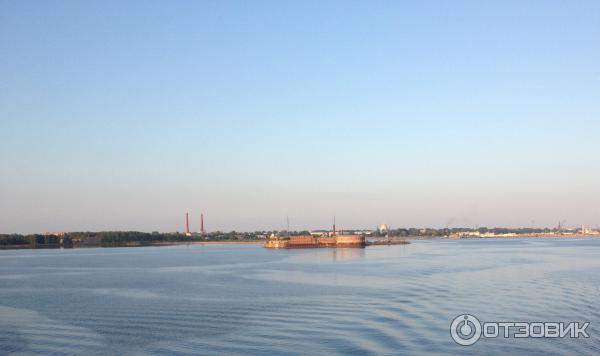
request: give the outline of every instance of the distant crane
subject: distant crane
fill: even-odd
[[[336,235],[336,218],[334,214],[333,219],[333,230],[332,235]]]

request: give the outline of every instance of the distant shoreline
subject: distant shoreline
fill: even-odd
[[[254,240],[252,241],[194,241],[189,243],[189,244],[196,245],[211,245],[230,244],[260,244],[266,242],[262,240]]]
[[[68,247],[56,244],[32,246],[33,245],[4,245],[0,246],[0,251],[5,250],[28,250],[51,249],[69,249],[92,248],[111,248],[134,247],[160,247],[186,245],[217,245],[240,244],[261,244],[265,242],[260,240],[242,241],[235,241],[225,240],[223,241],[180,241],[158,242],[146,243],[148,242],[136,242],[95,245],[81,245]]]
[[[543,235],[526,235],[504,236],[464,236],[459,238],[457,237],[447,237],[443,239],[456,240],[460,240],[483,239],[508,239],[529,238],[535,239],[538,238],[546,238],[550,239],[561,238],[569,239],[570,238],[600,238],[600,236],[596,235],[563,235],[553,234]]]
[[[5,250],[26,250],[49,249],[95,248],[142,247],[176,246],[185,245],[201,245],[205,246],[214,245],[243,245],[264,244],[266,240],[216,240],[212,241],[181,241],[147,242],[143,241],[133,242],[108,244],[80,245],[67,247],[55,244],[31,246],[33,245],[0,245],[0,251]],[[412,241],[427,240],[445,240],[449,241],[472,240],[495,240],[532,239],[567,239],[584,238],[588,239],[600,238],[600,236],[592,235],[523,235],[521,236],[490,236],[480,237],[476,236],[452,237],[428,236],[406,236],[401,239],[393,238],[389,241],[385,238],[381,238],[368,240],[367,245],[373,246],[408,244]]]

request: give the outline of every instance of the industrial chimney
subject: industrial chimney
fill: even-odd
[[[201,235],[204,235],[205,234],[204,225],[204,216],[202,212],[201,214],[200,227],[200,231]]]
[[[185,232],[186,236],[190,236],[191,234],[189,228],[189,213],[186,212],[185,217]]]

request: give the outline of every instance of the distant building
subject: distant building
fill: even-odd
[[[354,230],[350,232],[355,235],[372,235],[373,231],[369,230]]]
[[[583,226],[582,226],[580,230],[577,231],[577,234],[586,235],[600,235],[600,232],[594,230],[590,228]]]
[[[378,224],[377,230],[379,234],[387,234],[390,230],[389,226],[386,224],[380,224],[379,226]]]

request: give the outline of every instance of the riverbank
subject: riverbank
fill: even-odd
[[[135,241],[116,243],[88,244],[74,244],[70,245],[50,244],[26,244],[0,245],[0,251],[5,250],[30,249],[52,249],[91,248],[132,247],[166,246],[189,245],[229,245],[252,244],[264,244],[267,240],[222,240],[200,241],[196,240],[192,241],[156,241],[152,242],[146,241]],[[588,238],[592,239],[600,237],[596,235],[570,235],[545,234],[541,235],[491,236],[470,236],[454,237],[426,236],[409,236],[401,238],[393,238],[389,240],[385,238],[366,240],[366,246],[399,245],[410,244],[411,241],[428,240],[450,240],[454,241],[465,240],[506,240],[521,239],[525,238],[530,239],[572,239]]]
[[[266,242],[262,240],[255,240],[253,241],[203,241],[199,242],[195,241],[190,243],[190,244],[197,245],[214,245],[235,244],[263,244]]]
[[[404,245],[409,244],[412,242],[402,239],[404,240],[378,240],[368,241],[366,242],[366,246],[373,246],[392,245]]]
[[[56,244],[39,244],[35,246],[31,245],[0,245],[0,250],[38,249],[59,249],[88,248],[103,248],[126,247],[147,247],[189,245],[215,245],[238,244],[262,244],[266,241],[261,240],[241,241],[236,241],[225,240],[221,241],[176,241],[154,242],[148,242],[140,241],[136,242],[118,243],[96,244],[74,245],[67,246]]]

